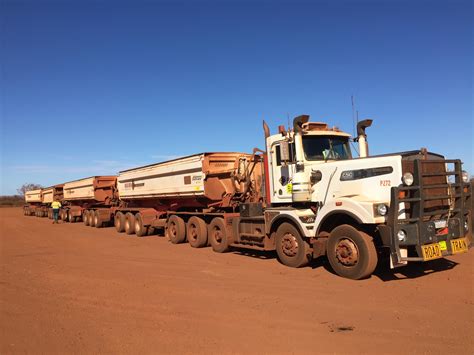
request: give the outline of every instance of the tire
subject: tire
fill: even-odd
[[[207,234],[207,226],[204,220],[198,217],[194,216],[188,220],[186,227],[186,233],[187,239],[191,247],[197,248],[201,248],[207,246],[208,237]]]
[[[287,266],[295,268],[306,266],[309,262],[311,253],[309,244],[303,240],[300,233],[296,227],[289,223],[284,222],[279,226],[276,232],[276,252],[281,263]]]
[[[83,223],[85,226],[89,226],[89,211],[87,210],[86,209],[83,213],[82,217]]]
[[[213,251],[220,253],[228,252],[230,249],[230,245],[231,243],[227,234],[227,232],[224,219],[220,217],[215,217],[209,225],[208,234],[208,238]]]
[[[184,221],[182,218],[175,215],[169,217],[166,228],[166,235],[171,242],[175,244],[183,243],[186,239],[186,229]]]
[[[92,213],[93,223],[94,227],[98,228],[102,228],[103,224],[103,222],[100,217],[99,211],[97,210],[96,210]]]
[[[357,280],[369,277],[373,272],[377,266],[378,258],[373,239],[367,234],[349,225],[342,225],[335,228],[330,234],[327,244],[327,257],[332,268],[339,276],[351,279]]]
[[[131,235],[135,233],[135,217],[133,213],[129,212],[127,212],[125,216],[125,232],[127,235]]]
[[[75,223],[75,218],[76,217],[72,216],[71,211],[69,211],[68,216],[68,222],[73,223]]]
[[[116,213],[114,217],[114,224],[117,232],[119,233],[123,233],[125,230],[125,219],[126,219],[125,215],[121,212],[120,211]]]
[[[138,237],[142,237],[148,235],[148,231],[149,227],[148,226],[144,226],[143,223],[142,217],[140,213],[137,213],[135,216],[135,233]]]

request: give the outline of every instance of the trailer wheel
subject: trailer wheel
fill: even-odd
[[[148,233],[149,226],[144,226],[143,223],[142,217],[140,213],[137,213],[135,216],[135,234],[139,237],[146,236]]]
[[[171,215],[167,223],[166,231],[166,235],[170,241],[174,244],[178,244],[184,242],[186,238],[186,229],[184,221],[182,218],[175,215]]]
[[[88,210],[84,210],[82,216],[83,223],[85,226],[89,226],[89,217],[88,219],[89,212]]]
[[[296,227],[289,223],[282,223],[278,228],[276,232],[276,252],[281,263],[287,266],[297,268],[302,267],[308,264],[310,259],[310,248],[308,243],[304,241]]]
[[[188,221],[186,227],[186,233],[188,241],[191,246],[195,248],[199,248],[207,246],[207,242],[208,238],[207,234],[207,227],[205,221],[199,217],[193,216]]]
[[[135,217],[133,213],[129,212],[127,212],[125,216],[125,233],[128,235],[134,234],[135,230]]]
[[[121,212],[120,211],[116,213],[114,217],[114,225],[118,233],[123,233],[125,230],[125,215]]]
[[[335,228],[330,234],[327,244],[327,256],[330,264],[334,271],[340,276],[347,278],[356,280],[368,277],[372,274],[376,267],[378,260],[377,254],[373,240],[369,235],[349,225],[342,225]]]
[[[96,211],[92,212],[93,224],[94,227],[98,228],[102,228],[103,224],[102,219],[101,221],[100,215],[98,210],[94,210]]]
[[[208,234],[208,238],[214,252],[222,253],[226,252],[230,250],[230,242],[228,237],[224,219],[220,217],[215,217],[211,222],[209,226]]]

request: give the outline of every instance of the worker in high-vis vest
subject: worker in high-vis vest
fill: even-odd
[[[57,224],[58,223],[59,211],[60,207],[61,209],[61,204],[57,198],[51,203],[51,207],[53,210],[53,224]]]

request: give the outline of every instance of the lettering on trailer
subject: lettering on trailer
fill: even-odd
[[[134,190],[135,188],[142,187],[146,184],[144,183],[140,183],[128,182],[124,184],[124,189],[127,190]]]

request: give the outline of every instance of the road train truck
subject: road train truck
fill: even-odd
[[[115,207],[85,209],[86,216],[92,213],[97,219],[92,225],[101,226],[105,223],[114,223],[117,231],[142,236],[156,229],[164,229],[165,235],[174,243],[188,242],[193,247],[211,246],[215,252],[225,252],[231,247],[266,251],[275,249],[280,262],[291,267],[302,267],[312,259],[326,255],[332,268],[338,275],[353,279],[362,279],[372,274],[381,255],[387,255],[392,268],[402,266],[412,261],[426,261],[467,251],[472,241],[470,200],[472,196],[467,174],[463,171],[461,161],[447,159],[426,149],[368,157],[368,147],[365,130],[372,124],[372,120],[363,120],[357,125],[359,158],[352,158],[350,146],[351,136],[324,123],[309,121],[309,115],[295,117],[292,129],[280,126],[277,134],[271,134],[268,125],[264,122],[265,152],[255,148],[253,154],[237,153],[204,153],[120,172],[117,181],[117,202]]]

